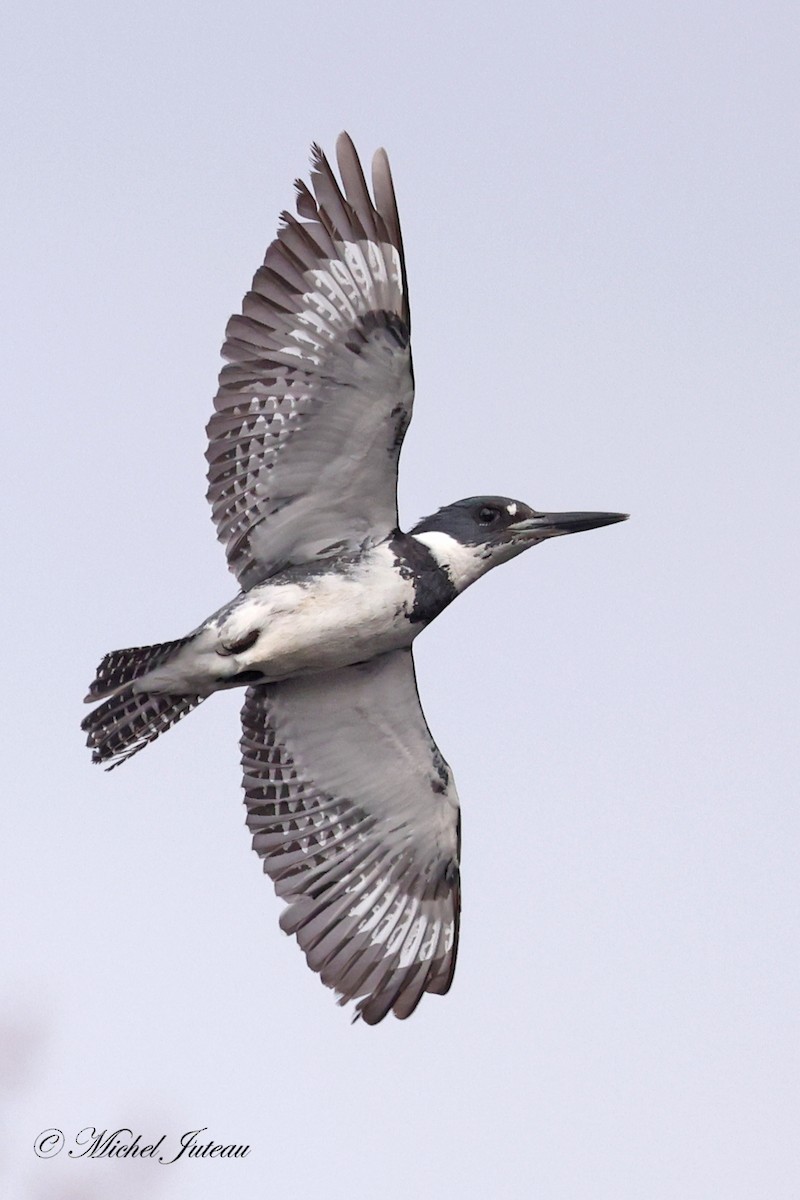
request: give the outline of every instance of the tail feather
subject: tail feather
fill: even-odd
[[[120,692],[124,686],[166,662],[179,650],[193,639],[194,634],[166,643],[115,650],[105,655],[97,669],[96,677],[90,686],[86,701],[92,701],[105,698]]]
[[[205,697],[193,695],[186,696],[138,692],[130,685],[117,692],[91,712],[82,722],[81,728],[88,733],[87,744],[92,750],[92,762],[107,764],[106,769],[111,770],[138,752],[200,704]]]

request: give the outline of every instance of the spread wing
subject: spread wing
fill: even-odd
[[[297,217],[283,212],[283,224],[243,301],[242,314],[231,317],[222,354],[230,363],[221,370],[214,414],[208,425],[209,497],[220,540],[225,544],[229,566],[245,590],[290,563],[304,562],[384,539],[397,525],[396,484],[398,456],[414,402],[409,313],[399,220],[387,156],[379,149],[372,163],[373,201],[351,139],[343,133],[337,141],[337,157],[344,193],[319,147],[313,147],[311,190],[297,180]]]
[[[418,699],[411,651],[404,649],[343,669],[248,689],[243,711],[242,747],[247,821],[257,851],[280,896],[288,905],[280,917],[283,930],[295,934],[311,968],[340,995],[340,1004],[360,997],[356,1012],[372,1025],[392,1010],[400,1019],[411,1015],[425,992],[445,993],[451,984],[456,958],[459,915],[459,805],[451,773],[431,737]]]

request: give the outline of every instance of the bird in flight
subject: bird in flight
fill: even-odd
[[[285,905],[280,927],[297,938],[311,968],[367,1023],[411,1015],[425,992],[446,994],[452,982],[458,945],[460,808],[451,771],[432,738],[419,701],[411,649],[414,638],[466,588],[487,571],[547,539],[622,521],[624,513],[544,513],[504,496],[474,496],[448,505],[404,532],[399,528],[396,493],[398,461],[414,398],[406,272],[396,202],[387,155],[379,149],[373,158],[371,194],[352,140],[343,133],[336,146],[340,182],[319,147],[312,148],[311,188],[297,180],[296,216],[286,212],[238,313],[228,323],[214,412],[208,425],[208,500],[240,593],[186,636],[166,643],[112,651],[102,659],[86,700],[96,706],[83,722],[94,761],[110,769],[124,762],[220,689],[244,687],[241,748],[247,820],[254,846]]]

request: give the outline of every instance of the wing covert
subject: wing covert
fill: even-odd
[[[425,991],[446,993],[453,977],[458,940],[460,823],[458,800],[451,773],[430,735],[418,700],[411,649],[391,652],[363,664],[249,689],[243,709],[242,755],[248,828],[278,895],[287,903],[280,922],[284,931],[295,934],[311,968],[339,994],[341,1004],[360,997],[356,1012],[369,1024],[377,1023],[391,1010],[402,1019],[413,1012]]]
[[[297,217],[283,212],[283,224],[243,301],[242,314],[231,317],[222,354],[230,363],[221,370],[214,414],[208,425],[208,500],[232,570],[245,590],[289,564],[308,561],[385,538],[397,525],[396,482],[398,457],[413,405],[410,323],[401,234],[388,160],[382,149],[373,158],[373,201],[351,139],[342,133],[336,146],[343,191],[320,148],[313,147],[312,190],[297,180]]]

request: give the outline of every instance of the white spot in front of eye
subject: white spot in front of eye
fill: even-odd
[[[516,502],[511,502],[507,507],[508,514],[512,516],[515,516],[517,512],[517,506]]]

